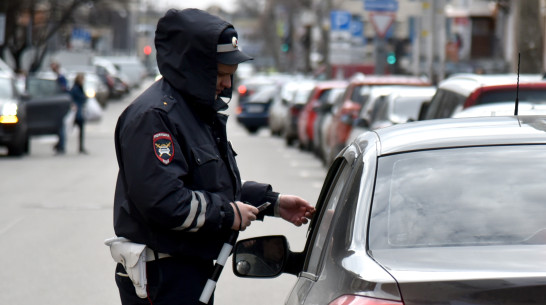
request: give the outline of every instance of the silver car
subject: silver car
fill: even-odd
[[[317,212],[309,226],[309,235],[303,253],[292,253],[284,236],[266,236],[239,241],[234,248],[233,269],[236,275],[244,277],[273,277],[285,272],[298,276],[296,282],[285,304],[376,305],[468,304],[546,304],[546,203],[544,199],[546,164],[546,116],[520,116],[447,119],[400,124],[364,133],[340,153],[331,166],[316,206]]]

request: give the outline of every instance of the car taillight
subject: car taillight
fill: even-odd
[[[242,112],[242,106],[237,106],[236,109],[236,115],[243,113]]]
[[[241,84],[238,88],[238,91],[240,95],[242,95],[246,94],[247,90],[246,86],[242,85]]]
[[[393,301],[381,299],[352,295],[344,295],[337,298],[333,301],[328,304],[331,305],[404,305],[404,302]]]

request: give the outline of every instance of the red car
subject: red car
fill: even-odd
[[[542,75],[529,75],[505,74],[477,75],[475,74],[460,74],[447,78],[441,82],[435,95],[422,111],[422,115],[419,119],[435,119],[452,117],[462,110],[480,105],[498,103],[514,103],[517,95],[519,102],[533,104],[544,104],[546,101],[546,82],[542,80]]]
[[[307,150],[311,150],[315,148],[314,133],[315,135],[314,129],[318,108],[327,101],[331,90],[337,88],[344,88],[348,85],[346,81],[338,80],[340,81],[323,81],[316,84],[307,102],[300,113],[298,120],[298,134],[299,148]]]
[[[339,104],[333,105],[333,114],[332,121],[327,131],[326,137],[328,154],[325,158],[328,165],[334,158],[347,144],[347,140],[352,129],[352,123],[359,115],[361,109],[365,107],[370,87],[391,85],[422,86],[430,86],[431,84],[428,80],[420,77],[396,75],[356,75],[349,83]]]

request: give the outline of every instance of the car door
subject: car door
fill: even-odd
[[[30,77],[27,81],[27,91],[28,97],[25,102],[27,111],[28,129],[29,135],[37,135],[56,134],[62,126],[64,117],[70,108],[72,101],[71,96],[67,93],[61,91],[55,79],[49,79],[37,77]]]
[[[299,275],[296,283],[288,297],[286,304],[292,305],[301,304],[306,304],[307,296],[319,278],[323,265],[326,250],[330,242],[329,237],[333,229],[332,224],[338,210],[347,196],[346,188],[350,183],[353,170],[353,165],[356,155],[356,149],[350,146],[344,153],[342,157],[337,158],[332,165],[328,173],[316,206],[318,215],[310,224],[309,235],[305,249],[306,257],[303,270]]]

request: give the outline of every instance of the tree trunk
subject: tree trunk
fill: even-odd
[[[541,18],[540,0],[526,0],[522,1],[517,1],[518,12],[517,12],[519,20],[518,27],[516,31],[517,35],[517,51],[515,55],[515,63],[517,64],[518,51],[521,55],[520,70],[518,71],[522,74],[527,73],[543,73],[543,48]]]

